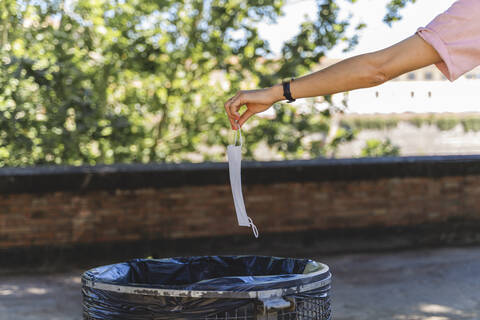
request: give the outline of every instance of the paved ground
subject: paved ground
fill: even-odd
[[[383,319],[406,320],[480,320],[480,248],[463,248],[404,252],[396,254],[351,255],[323,259],[332,267],[335,280],[333,286],[334,320],[366,320]]]
[[[333,301],[334,320],[379,320],[383,319],[404,320],[480,320],[480,248],[453,248],[381,254],[360,254],[325,257],[317,259],[330,265],[334,274]],[[67,273],[42,275],[20,275],[0,276],[0,320],[68,320],[81,319],[80,270]]]

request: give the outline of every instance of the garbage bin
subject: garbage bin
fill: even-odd
[[[265,320],[295,319],[304,320],[316,319],[327,320],[331,319],[330,295],[331,274],[327,265],[307,259],[301,259],[255,256],[202,256],[159,259],[137,259],[126,262],[94,268],[82,274],[83,316],[85,320],[153,319],[157,320],[176,319],[246,319]]]

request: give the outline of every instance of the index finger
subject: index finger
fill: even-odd
[[[232,130],[233,130],[237,127],[234,126],[234,121],[232,116],[230,112],[229,104],[230,104],[233,97],[228,100],[227,101],[224,105],[225,110],[226,112],[231,125]]]

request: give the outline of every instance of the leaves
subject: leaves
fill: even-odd
[[[361,155],[363,157],[385,157],[400,156],[400,148],[392,143],[389,139],[384,140],[384,141],[376,139],[371,139],[366,142],[365,146],[362,150]]]
[[[140,0],[94,0],[60,1],[40,0],[29,2],[2,0],[0,6],[0,165],[17,166],[43,164],[88,164],[126,162],[223,160],[230,132],[223,108],[224,101],[238,90],[277,83],[284,78],[300,75],[310,70],[326,52],[340,42],[355,44],[357,37],[347,38],[345,32],[349,21],[337,19],[339,8],[335,0],[317,0],[317,19],[304,22],[298,35],[286,42],[281,59],[270,58],[269,44],[260,38],[256,25],[261,21],[274,21],[282,14],[283,0],[212,0],[206,1]],[[329,113],[320,113],[313,99],[308,107],[311,112],[307,113],[292,106],[275,106],[276,120],[256,118],[247,135],[247,156],[252,158],[257,145],[263,140],[284,158],[324,156],[328,147]],[[403,6],[393,1],[391,11]]]
[[[393,22],[398,21],[403,17],[399,14],[399,10],[405,7],[409,3],[414,3],[418,0],[391,0],[387,5],[387,13],[384,18],[384,22],[391,26]]]

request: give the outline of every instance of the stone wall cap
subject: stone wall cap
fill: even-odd
[[[93,166],[61,166],[11,167],[0,168],[0,193],[30,193],[62,191],[78,191],[178,187],[188,185],[228,185],[228,163],[206,162],[204,163],[166,163],[101,165]],[[260,162],[254,161],[243,161],[242,166],[242,179],[244,184],[266,184],[292,182],[342,181],[368,180],[386,178],[461,176],[468,175],[480,175],[480,155],[461,155],[459,156],[433,156],[337,159],[322,159]]]

